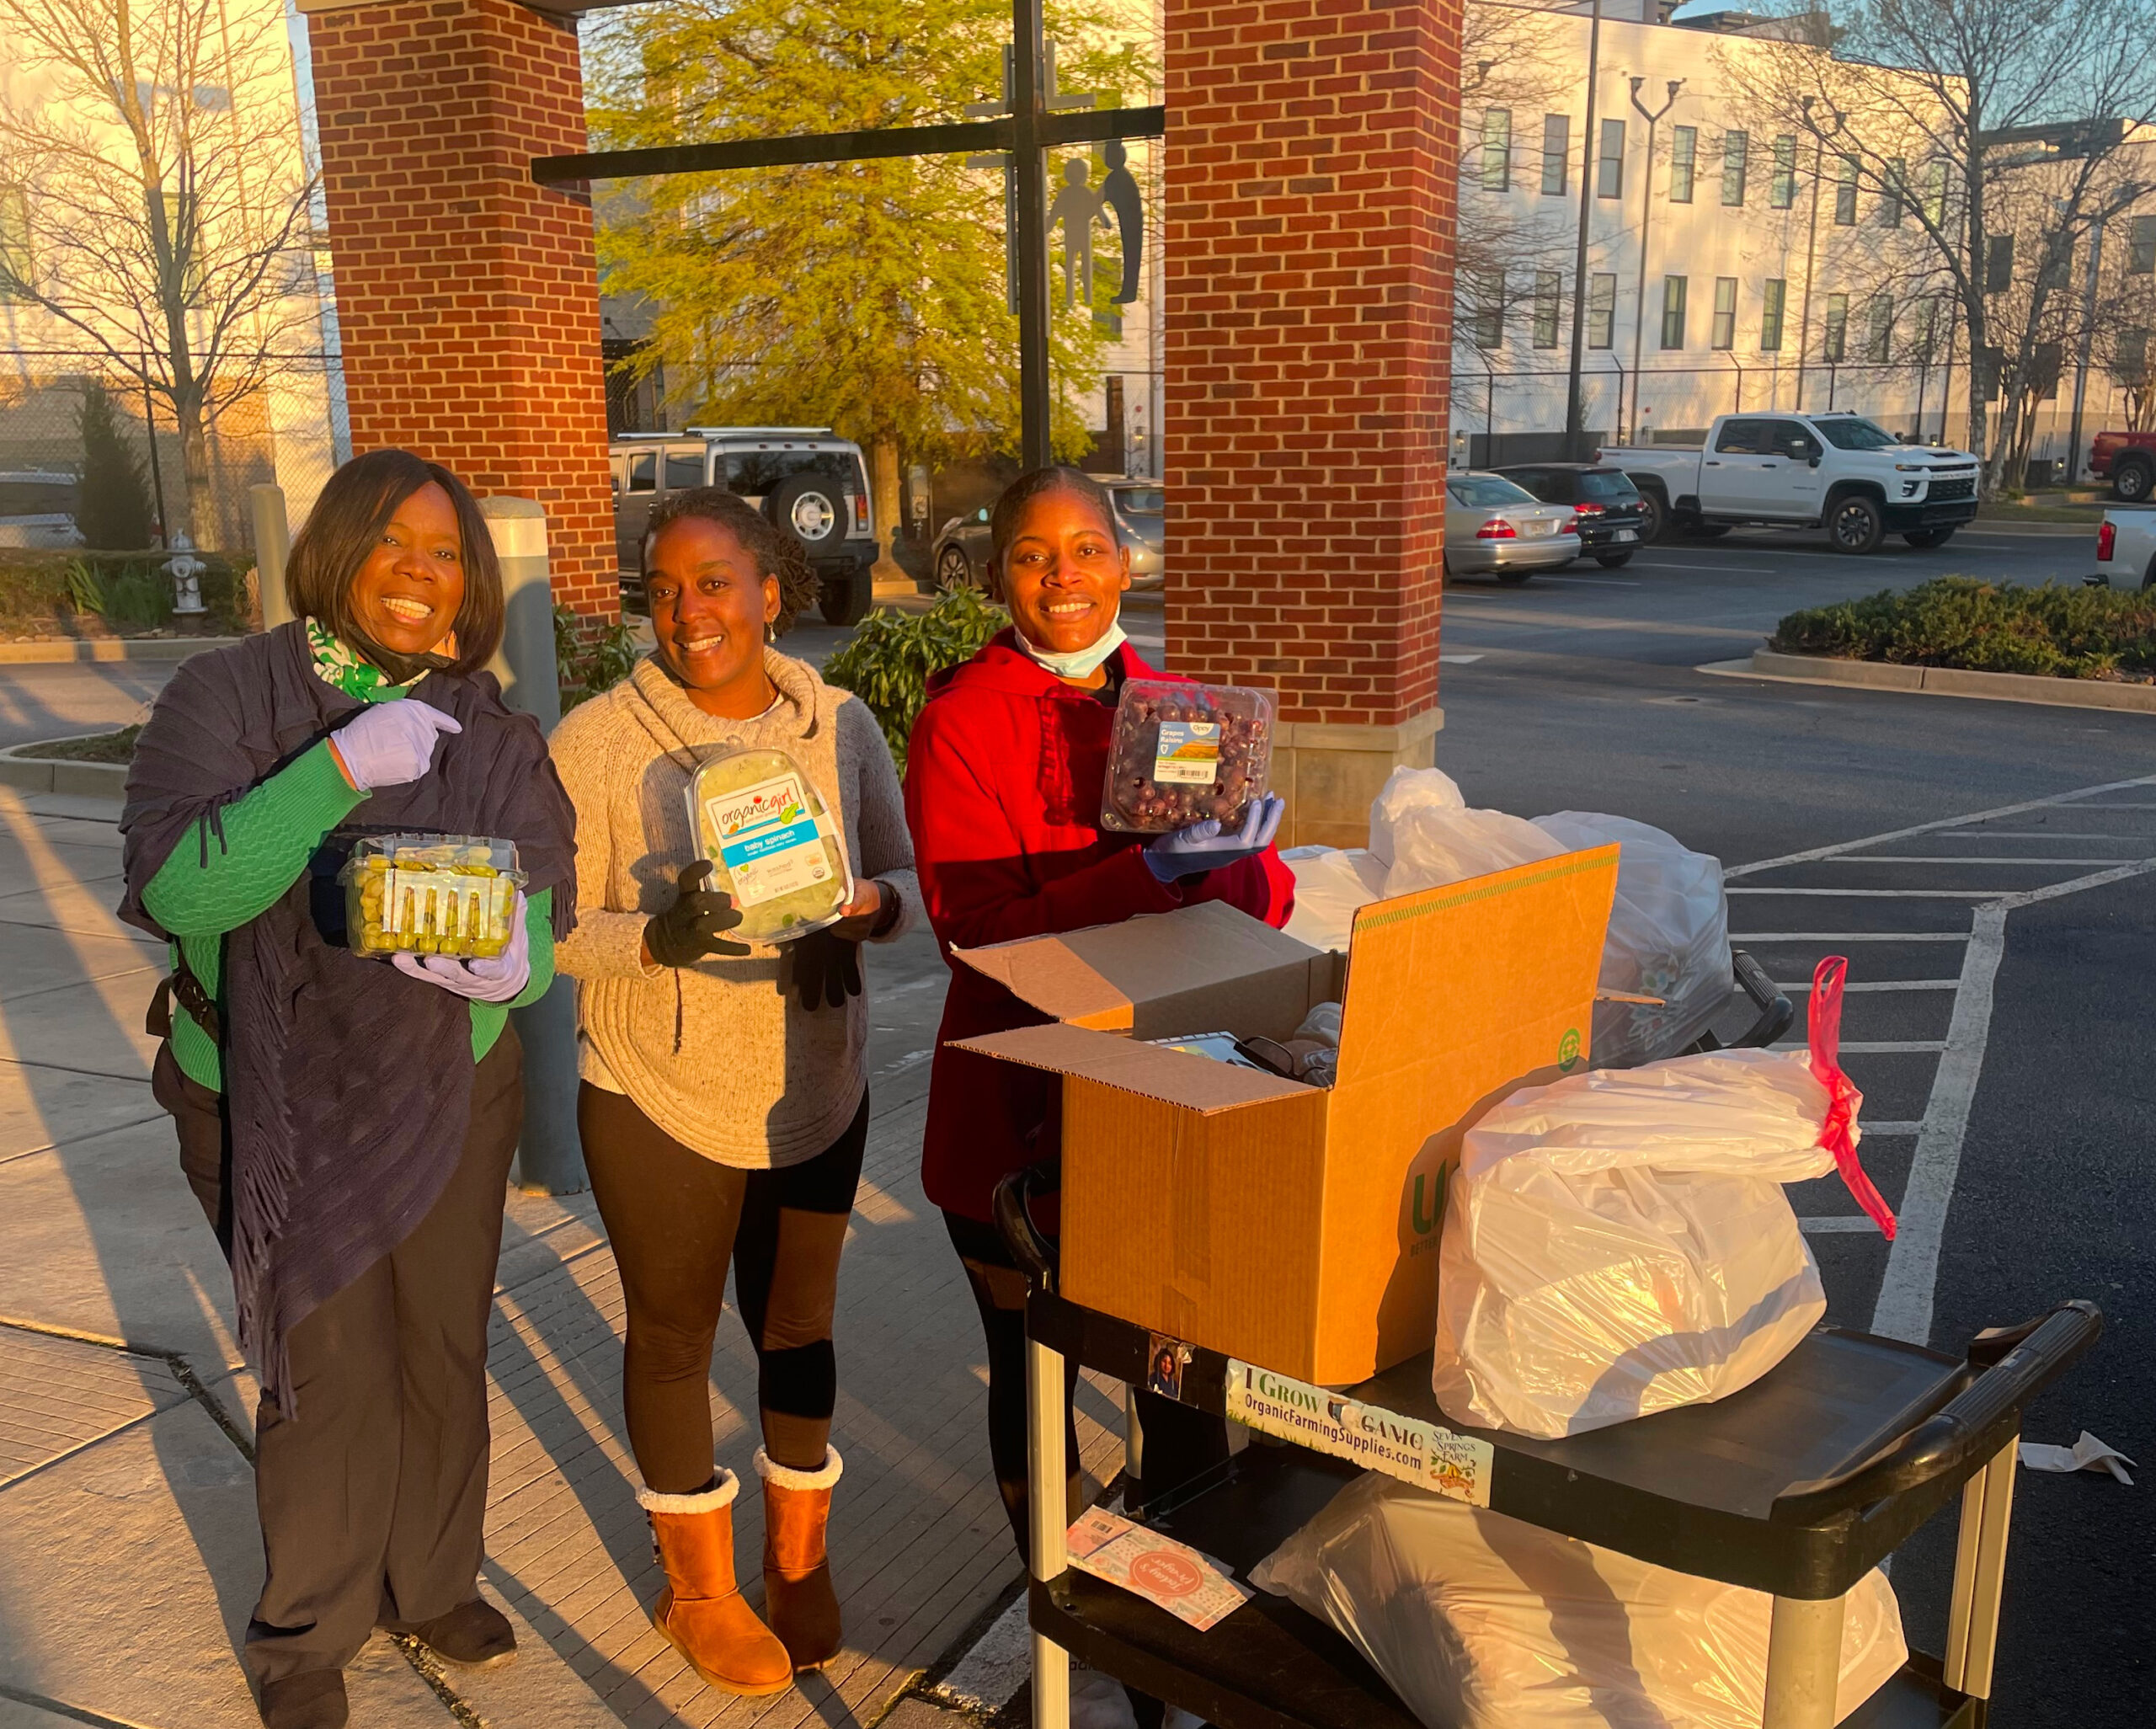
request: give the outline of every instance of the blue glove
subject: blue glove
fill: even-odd
[[[529,945],[526,896],[520,891],[515,899],[510,940],[499,956],[470,960],[440,955],[420,956],[400,951],[391,957],[392,966],[411,977],[430,983],[466,1000],[496,1004],[509,1003],[523,991],[530,978]]]
[[[1261,854],[1272,844],[1284,810],[1284,800],[1270,794],[1248,806],[1239,830],[1223,835],[1219,819],[1210,819],[1154,838],[1144,849],[1145,861],[1156,878],[1165,885],[1183,877],[1224,867]]]
[[[331,735],[330,741],[350,783],[361,792],[415,782],[429,771],[438,734],[462,733],[462,724],[448,713],[410,697],[369,705],[359,715]]]

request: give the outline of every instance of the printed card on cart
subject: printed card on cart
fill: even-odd
[[[1242,1605],[1253,1594],[1203,1553],[1098,1508],[1089,1509],[1070,1527],[1067,1535],[1070,1566],[1132,1592],[1172,1614],[1201,1632],[1209,1630]]]
[[[1225,1415],[1235,1422],[1476,1507],[1488,1508],[1495,1449],[1490,1444],[1438,1425],[1347,1399],[1338,1393],[1230,1358],[1226,1374]]]

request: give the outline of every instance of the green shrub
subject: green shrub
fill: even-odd
[[[936,671],[966,661],[1010,621],[1008,614],[968,586],[944,590],[933,606],[923,614],[878,610],[859,624],[851,639],[830,659],[822,673],[827,682],[851,691],[867,706],[881,726],[901,776],[905,773],[906,744],[926,698],[927,679]]]
[[[632,671],[640,653],[632,627],[622,622],[606,624],[557,605],[553,611],[555,644],[562,708],[565,712],[616,685]]]
[[[163,568],[170,553],[155,549],[135,552],[31,551],[8,549],[0,552],[0,629],[67,630],[72,621],[94,616],[119,630],[157,627],[171,622],[172,585]],[[233,555],[200,553],[205,567],[200,576],[205,627],[215,634],[243,634],[255,627],[248,576],[255,563],[252,552]]]
[[[1905,591],[1892,591],[1790,614],[1778,624],[1769,645],[1781,652],[2006,673],[2143,680],[2156,677],[2156,604],[2140,594],[2082,586],[1999,584],[1960,576],[1938,579]]]

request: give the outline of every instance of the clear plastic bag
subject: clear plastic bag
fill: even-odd
[[[837,921],[854,890],[841,837],[812,781],[787,753],[768,748],[725,752],[700,763],[688,789],[689,814],[702,854],[714,863],[710,888],[731,894],[742,914],[741,923],[726,934],[739,941],[774,942],[794,939]]]
[[[1604,989],[1662,998],[1662,1006],[1604,1001],[1594,1006],[1592,1051],[1597,1066],[1621,1067],[1673,1055],[1705,1033],[1734,989],[1728,935],[1727,905],[1719,859],[1688,850],[1666,832],[1620,816],[1569,811],[1533,819],[1534,824],[1572,851],[1616,843],[1621,846],[1618,878],[1598,983]]]
[[[382,958],[400,952],[479,958],[499,956],[511,938],[516,896],[527,881],[513,841],[478,836],[395,833],[358,839],[339,877],[346,894],[347,941],[353,953]]]
[[[1560,855],[1569,848],[1529,821],[1497,810],[1468,808],[1456,783],[1440,770],[1396,768],[1371,807],[1369,851],[1384,871],[1383,893],[1388,899]]]
[[[1251,1572],[1251,1583],[1288,1598],[1350,1640],[1424,1723],[1440,1729],[1758,1729],[1763,1718],[1771,1598],[1765,1593],[1677,1572],[1371,1474],[1353,1484]],[[1834,1721],[1843,1721],[1908,1661],[1897,1603],[1885,1575],[1874,1569],[1846,1594]]]
[[[1385,894],[1385,869],[1369,851],[1310,846],[1293,848],[1279,855],[1295,879],[1294,903],[1286,933],[1315,947],[1345,953],[1349,946],[1355,910]]]
[[[1781,1185],[1833,1171],[1837,1158],[1822,1142],[1838,1097],[1810,1055],[1732,1049],[1625,1070],[1591,1071],[1512,1094],[1467,1131],[1449,1198],[1440,1251],[1433,1393],[1453,1420],[1545,1438],[1581,1433],[1668,1407],[1725,1397],[1770,1370],[1823,1315],[1826,1302],[1817,1266]]]

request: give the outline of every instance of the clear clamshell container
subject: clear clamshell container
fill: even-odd
[[[399,952],[476,958],[499,956],[512,936],[517,894],[527,883],[512,841],[467,835],[400,834],[360,838],[339,875],[346,893],[348,942],[355,953],[382,958]]]
[[[688,788],[689,814],[701,853],[715,865],[709,887],[731,895],[743,915],[740,925],[725,933],[733,939],[767,943],[792,940],[835,922],[853,894],[853,883],[838,828],[811,780],[787,752],[770,749],[744,749],[713,757],[699,765]]]
[[[1133,679],[1126,683],[1119,696],[1103,793],[1101,827],[1125,832],[1165,833],[1215,818],[1226,828],[1241,820],[1249,803],[1267,792],[1273,746],[1273,700],[1267,691],[1253,688]]]

